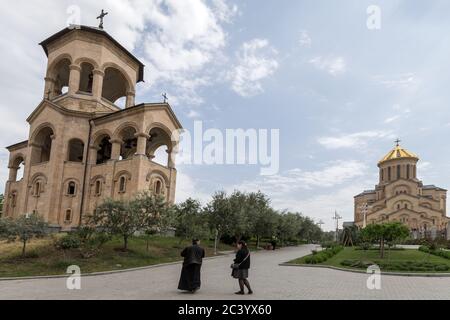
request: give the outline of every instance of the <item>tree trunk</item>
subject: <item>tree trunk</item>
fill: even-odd
[[[124,250],[127,251],[128,249],[128,236],[126,235],[124,235]]]
[[[149,252],[149,236],[147,236],[146,243],[146,251]]]
[[[23,241],[22,253],[22,257],[24,257],[26,252],[26,241]]]
[[[257,251],[260,245],[260,236],[258,234],[257,238],[256,249]]]
[[[383,259],[384,257],[384,239],[383,237],[380,241],[380,258]]]
[[[214,249],[214,255],[217,255],[218,239],[218,230],[216,230],[215,238]]]

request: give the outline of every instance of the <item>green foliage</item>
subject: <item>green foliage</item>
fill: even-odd
[[[108,199],[94,211],[93,215],[89,217],[88,223],[93,227],[111,236],[116,235],[120,235],[123,239],[123,249],[128,251],[128,239],[132,236],[144,226],[143,211],[133,203],[112,200]]]
[[[379,266],[381,270],[390,271],[405,271],[418,272],[416,271],[425,272],[444,272],[450,269],[450,265],[436,263],[417,261],[369,261],[355,260],[349,259],[341,261],[340,265],[347,267],[365,269],[375,264]]]
[[[206,216],[202,210],[200,202],[196,200],[189,198],[184,202],[175,206],[174,210],[176,215],[175,222],[176,234],[182,239],[187,239],[191,240],[195,238],[202,239],[208,238],[210,236]]]
[[[435,246],[431,247],[425,246],[421,246],[419,249],[420,251],[434,255],[439,256],[446,259],[450,259],[450,251],[446,251],[438,248],[438,247]]]
[[[304,260],[306,264],[319,264],[324,262],[331,258],[343,250],[343,246],[334,246],[327,249],[321,251],[317,251],[313,250],[312,255],[304,258]]]
[[[81,247],[81,241],[79,237],[75,234],[69,234],[61,238],[56,241],[55,245],[57,249],[68,250],[73,249],[77,249]]]
[[[41,217],[35,214],[29,215],[24,215],[14,220],[12,219],[0,219],[0,238],[5,239],[9,241],[19,241],[23,243],[22,250],[22,256],[25,256],[26,252],[26,245],[28,241],[34,238],[40,238],[45,236],[48,226]]]
[[[361,237],[364,242],[379,242],[380,246],[380,257],[383,258],[384,256],[384,249],[386,243],[392,244],[399,240],[406,239],[409,235],[409,230],[404,224],[397,222],[393,222],[391,223],[377,224],[373,224],[369,225],[361,231]]]

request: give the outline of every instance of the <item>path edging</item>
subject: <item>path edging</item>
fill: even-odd
[[[367,274],[367,272],[363,270],[348,269],[325,265],[312,265],[304,264],[284,263],[280,264],[280,266],[293,267],[319,268],[323,268],[346,272],[358,273],[363,274]],[[394,276],[417,277],[435,277],[437,278],[442,277],[450,277],[450,273],[411,273],[391,272],[381,272],[381,275]]]
[[[181,261],[177,261],[165,263],[146,266],[127,269],[106,271],[81,274],[82,277],[88,277],[108,275],[117,274],[128,272],[140,271],[145,270],[156,268],[180,264],[183,262]],[[13,281],[31,280],[50,279],[58,279],[67,278],[73,274],[67,274],[65,275],[57,275],[41,276],[19,277],[12,277],[0,278],[0,282]],[[227,256],[232,253],[226,253],[224,254],[220,254],[216,256],[204,258],[204,260],[211,260]]]

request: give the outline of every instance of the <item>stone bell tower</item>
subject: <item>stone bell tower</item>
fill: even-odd
[[[39,214],[57,230],[68,230],[80,226],[84,216],[90,213],[107,198],[128,200],[141,191],[147,190],[164,197],[169,203],[175,200],[176,174],[174,155],[178,142],[176,133],[182,126],[168,103],[135,103],[136,84],[144,79],[144,65],[103,29],[85,26],[72,26],[62,30],[41,43],[48,60],[43,99],[27,120],[30,127],[28,140],[8,147],[10,154],[9,166],[10,174],[5,190],[4,214],[8,217],[14,217],[33,212]],[[155,155],[161,147],[167,152],[167,160],[163,163],[154,162]],[[17,176],[22,167],[23,177]]]

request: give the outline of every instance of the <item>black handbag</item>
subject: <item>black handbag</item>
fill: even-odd
[[[244,260],[243,260],[239,263],[235,263],[231,264],[231,268],[234,270],[232,271],[237,270],[238,270],[241,264],[247,260],[250,256],[250,253],[248,253],[248,254]]]

